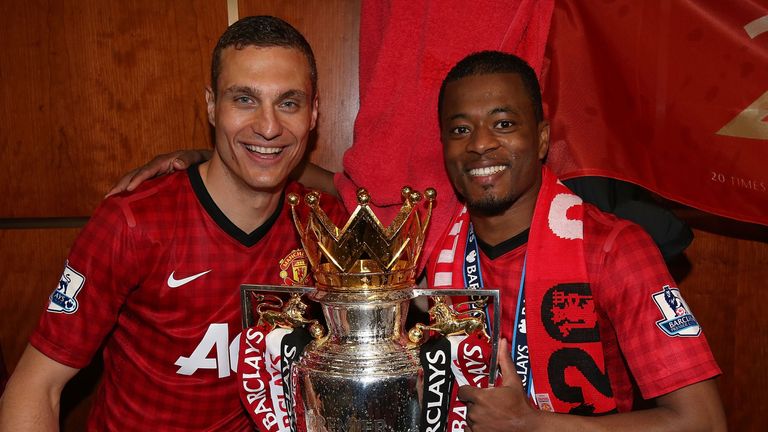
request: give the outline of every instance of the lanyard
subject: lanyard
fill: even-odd
[[[530,365],[530,354],[527,341],[526,315],[524,289],[526,271],[527,253],[524,261],[520,283],[515,320],[515,328],[513,332],[513,336],[511,348],[511,354],[516,371],[520,378],[524,389],[529,396],[533,396],[534,392],[532,373]]]
[[[522,381],[523,387],[530,398],[534,393],[533,381],[530,365],[530,358],[527,341],[524,286],[525,282],[527,254],[524,261],[520,283],[516,312],[514,323],[515,323],[511,348],[511,354],[517,373]],[[480,262],[480,252],[472,223],[469,223],[466,245],[464,250],[463,273],[465,286],[470,289],[482,289],[484,285]],[[487,328],[490,328],[490,318],[488,312],[488,306],[485,306]]]
[[[470,289],[482,289],[484,285],[482,275],[480,260],[480,253],[472,222],[469,223],[464,256],[463,266],[464,286]],[[490,317],[488,311],[488,305],[484,307],[486,322],[486,328],[490,329]]]

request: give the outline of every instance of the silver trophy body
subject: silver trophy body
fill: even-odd
[[[409,302],[412,296],[410,288],[373,294],[364,292],[354,293],[316,292],[311,297],[321,304],[328,328],[327,339],[310,344],[299,362],[293,365],[292,381],[296,394],[294,400],[298,405],[297,412],[308,431],[328,432],[345,431],[418,432],[420,409],[417,389],[419,369],[418,348],[405,337],[403,330]]]

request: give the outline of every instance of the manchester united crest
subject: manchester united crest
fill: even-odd
[[[280,271],[280,276],[283,280],[283,284],[288,286],[301,285],[307,285],[309,282],[309,268],[308,261],[304,252],[302,249],[296,249],[292,251],[285,257],[279,261]]]
[[[598,325],[593,296],[589,284],[577,283],[565,283],[556,285],[547,291],[542,302],[541,315],[546,330],[553,339],[565,342],[592,342],[599,341]]]

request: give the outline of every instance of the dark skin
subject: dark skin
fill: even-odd
[[[446,87],[441,119],[441,139],[443,143],[446,168],[454,186],[466,203],[477,235],[486,243],[494,245],[508,239],[530,227],[541,180],[541,167],[549,145],[549,126],[547,121],[536,121],[531,101],[517,74],[488,74],[466,77],[450,83]],[[504,378],[502,387],[484,389],[463,385],[457,396],[468,404],[466,431],[476,432],[511,431],[675,431],[726,431],[724,414],[714,380],[696,383],[656,398],[656,408],[599,417],[584,417],[544,412],[531,406],[509,356],[503,355],[499,364]],[[509,353],[508,344],[504,341],[499,351]]]
[[[549,125],[546,121],[537,122],[518,75],[494,74],[468,77],[448,84],[446,88],[441,125],[441,138],[443,145],[445,165],[454,186],[467,203],[476,234],[488,244],[495,245],[527,229],[530,225],[541,180],[542,161],[547,152],[549,144]],[[488,201],[496,203],[497,211],[475,210],[474,206]],[[460,91],[465,88],[471,91]]]

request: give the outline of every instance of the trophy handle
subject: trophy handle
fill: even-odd
[[[313,287],[296,286],[292,287],[284,286],[256,285],[241,285],[242,324],[244,329],[259,324],[265,323],[274,328],[292,329],[307,326],[310,333],[315,339],[321,339],[326,332],[323,326],[318,320],[304,317],[308,306],[302,299],[303,295],[316,291]],[[283,298],[286,294],[288,294],[287,300],[283,302]]]
[[[432,321],[429,325],[418,323],[408,333],[409,340],[414,343],[422,342],[425,330],[435,331],[446,337],[454,335],[478,333],[491,343],[491,355],[490,359],[488,383],[491,387],[495,384],[498,368],[498,347],[500,331],[501,307],[499,297],[499,291],[494,289],[414,289],[413,294],[417,297],[425,296],[434,299],[434,305],[429,310]],[[465,312],[458,312],[446,302],[446,297],[463,296],[474,298],[472,301],[461,303],[475,307]],[[486,314],[483,309],[490,301],[493,307],[493,319],[489,336],[486,322]]]

